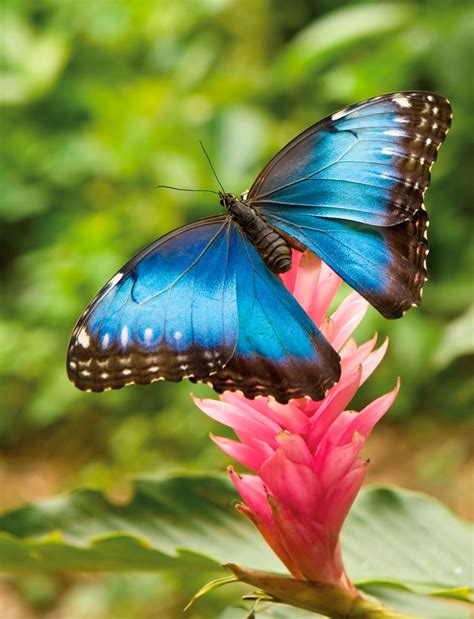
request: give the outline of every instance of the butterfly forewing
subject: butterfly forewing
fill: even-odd
[[[197,222],[166,235],[143,251],[114,276],[84,313],[73,332],[68,352],[68,375],[75,385],[84,390],[101,391],[108,388],[118,388],[130,383],[144,384],[161,379],[176,381],[191,376],[201,379],[225,365],[233,354],[237,337],[237,310],[235,276],[237,267],[231,247],[233,224],[223,216]]]
[[[426,231],[427,218],[418,212],[423,209],[423,197],[430,180],[430,170],[451,123],[451,109],[448,100],[434,94],[409,91],[376,97],[349,107],[319,122],[298,136],[276,155],[261,173],[248,193],[247,199],[267,221],[316,253],[387,317],[398,317],[411,306],[419,303],[426,274],[424,261],[427,251]]]

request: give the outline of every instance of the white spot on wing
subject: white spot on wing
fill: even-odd
[[[174,339],[177,341],[181,340],[182,338],[182,333],[179,331],[175,331],[174,335]]]
[[[109,333],[105,333],[102,339],[102,346],[103,348],[107,348],[110,342],[110,335]]]
[[[88,347],[90,343],[90,337],[85,327],[82,327],[77,336],[77,340],[80,345],[84,348]]]
[[[386,135],[398,137],[402,137],[406,134],[404,132],[397,129],[393,129],[391,130],[387,130],[383,132]]]
[[[335,113],[331,116],[331,120],[337,120],[345,116],[347,112],[346,109],[340,111]]]
[[[120,340],[123,347],[125,347],[127,344],[129,340],[129,333],[127,325],[125,325],[122,329],[120,337]]]
[[[150,343],[153,337],[153,330],[150,328],[146,328],[144,332],[144,338],[146,343]]]
[[[394,102],[400,107],[405,108],[410,108],[411,104],[408,98],[403,96],[399,96],[394,98]]]
[[[123,278],[123,273],[121,272],[119,272],[113,276],[108,283],[108,287],[110,288],[114,286]]]

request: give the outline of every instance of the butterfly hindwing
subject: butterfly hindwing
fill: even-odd
[[[233,354],[237,337],[236,267],[234,254],[231,250],[233,226],[225,217],[214,217],[191,224],[166,235],[140,253],[115,275],[86,310],[74,330],[68,352],[68,375],[75,385],[84,390],[101,391],[107,388],[118,388],[130,383],[148,383],[162,378],[175,381],[191,375],[201,380],[225,365]]]
[[[339,357],[294,298],[283,285],[280,279],[269,271],[253,246],[243,233],[239,231],[240,240],[235,247],[237,254],[237,289],[239,328],[237,344],[234,354],[226,366],[208,379],[216,391],[241,390],[246,397],[253,398],[259,395],[273,395],[278,402],[286,403],[289,399],[308,396],[316,400],[323,398],[325,393],[338,379],[340,374]]]
[[[428,250],[428,246],[425,233],[427,220],[426,211],[420,209],[412,218],[390,227],[377,227],[355,222],[314,217],[308,218],[299,214],[286,218],[269,215],[267,218],[270,223],[290,236],[295,237],[341,275],[348,284],[359,292],[386,317],[395,318],[399,316],[413,304],[418,304],[426,277],[425,258]]]
[[[398,317],[411,306],[419,303],[426,272],[424,261],[427,251],[426,231],[427,218],[423,211],[423,197],[430,180],[430,170],[450,125],[451,109],[447,99],[428,93],[414,92],[392,94],[374,98],[349,107],[321,121],[298,136],[276,155],[259,176],[247,195],[247,200],[267,221],[319,255],[325,262],[387,317]]]

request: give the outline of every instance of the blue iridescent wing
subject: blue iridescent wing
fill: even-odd
[[[285,403],[290,399],[308,396],[315,400],[323,399],[326,391],[340,378],[339,357],[302,308],[274,274],[270,272],[249,240],[236,226],[240,240],[235,245],[237,265],[238,339],[234,354],[225,367],[207,379],[216,391],[241,390],[247,398],[271,394],[278,402]]]
[[[233,225],[225,217],[216,217],[199,221],[169,233],[142,251],[111,279],[85,311],[74,329],[68,352],[67,366],[69,379],[82,390],[101,391],[108,388],[118,388],[130,383],[144,384],[161,379],[176,381],[188,376],[204,379],[212,372],[224,366],[233,355],[237,338],[236,264],[232,246]]]
[[[225,217],[214,217],[183,227],[163,237],[141,252],[114,276],[85,311],[74,329],[69,348],[67,364],[69,377],[76,386],[84,390],[99,391],[132,383],[144,384],[161,379],[176,381],[186,377],[195,382],[209,382],[217,391],[240,390],[249,397],[272,395],[281,402],[306,395],[319,400],[339,376],[339,357],[278,278],[269,271],[251,244],[237,225]]]
[[[431,168],[451,123],[451,109],[448,100],[435,94],[416,92],[387,94],[351,106],[317,123],[298,136],[276,155],[261,173],[248,193],[247,200],[269,222],[300,244],[316,253],[385,316],[391,318],[401,316],[410,306],[419,304],[426,275],[425,260],[428,249],[426,237],[427,218],[423,205],[423,196],[429,184]]]

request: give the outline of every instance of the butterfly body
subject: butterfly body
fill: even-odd
[[[315,253],[387,318],[398,318],[420,301],[426,274],[428,216],[424,207],[424,195],[429,183],[432,166],[452,120],[449,101],[434,93],[410,92],[384,95],[355,104],[321,120],[296,137],[271,160],[240,200],[225,192],[218,195],[227,213],[192,223],[162,237],[134,257],[104,287],[83,313],[73,332],[68,351],[67,369],[70,380],[80,389],[97,392],[134,383],[144,384],[163,379],[177,381],[186,378],[209,383],[216,391],[239,390],[248,397],[271,395],[281,402],[305,396],[320,400],[340,376],[339,357],[277,276],[291,268],[291,248]]]
[[[247,203],[245,199],[237,200],[233,194],[227,193],[220,193],[220,203],[225,206],[228,211],[230,217],[240,226],[254,246],[270,271],[276,274],[287,272],[291,269],[291,246],[275,228],[266,222],[262,216]]]

